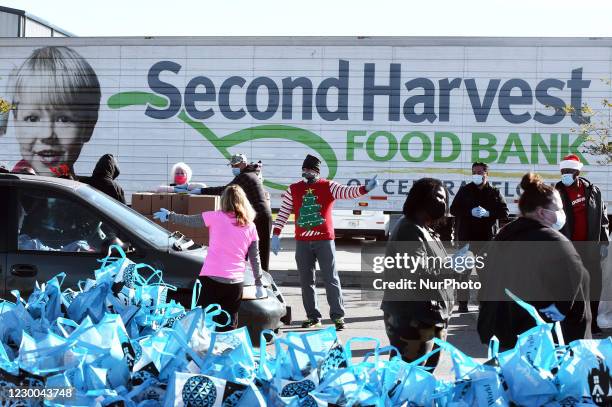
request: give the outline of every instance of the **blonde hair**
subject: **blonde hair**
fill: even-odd
[[[89,63],[77,52],[70,48],[63,46],[48,46],[41,48],[35,49],[19,68],[11,73],[10,84],[13,94],[14,114],[16,115],[21,99],[28,94],[40,94],[40,103],[68,109],[76,114],[81,120],[81,127],[89,129],[90,134],[97,123],[101,97],[100,84],[97,75]]]
[[[236,222],[238,226],[245,226],[253,222],[255,218],[255,211],[248,200],[244,191],[239,185],[229,185],[224,191],[221,197],[221,211],[228,213],[234,213],[236,217]]]

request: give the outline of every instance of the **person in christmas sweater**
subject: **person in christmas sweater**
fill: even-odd
[[[273,227],[273,234],[271,244],[273,253],[277,255],[280,250],[280,234],[291,213],[295,215],[296,262],[300,278],[303,303],[308,318],[301,326],[305,328],[320,327],[322,316],[318,307],[315,289],[315,268],[318,261],[325,285],[327,300],[330,307],[330,317],[338,330],[344,329],[344,317],[345,313],[340,281],[335,262],[335,240],[332,218],[333,203],[337,199],[355,199],[368,193],[379,185],[376,176],[364,186],[345,186],[329,180],[320,178],[320,159],[308,154],[302,165],[303,181],[294,182],[283,195],[279,212]]]
[[[580,171],[583,165],[578,156],[574,154],[569,154],[560,163],[561,181],[555,185],[561,196],[567,221],[560,232],[573,242],[582,260],[590,275],[590,291],[592,318],[592,334],[601,333],[601,331],[597,324],[598,309],[602,288],[602,273],[601,260],[606,258],[608,254],[609,234],[609,224],[606,205],[599,188],[584,177],[580,177]]]

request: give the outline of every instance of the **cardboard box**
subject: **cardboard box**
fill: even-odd
[[[164,193],[152,193],[151,213],[154,213],[158,211],[162,208],[165,208],[172,211],[172,196],[176,194]]]
[[[220,196],[198,195],[190,195],[188,198],[188,203],[187,214],[191,215],[200,214],[203,212],[209,211],[220,210]]]
[[[172,195],[171,201],[172,211],[179,214],[187,214],[189,194],[180,193]]]
[[[131,200],[131,207],[137,212],[144,215],[152,215],[152,199],[153,193],[133,193]]]

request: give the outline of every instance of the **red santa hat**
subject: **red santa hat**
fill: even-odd
[[[578,156],[574,154],[570,154],[570,155],[565,156],[561,162],[560,163],[560,169],[566,169],[581,170],[583,166],[583,165]]]

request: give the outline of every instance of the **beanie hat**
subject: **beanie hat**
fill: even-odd
[[[308,154],[305,159],[303,163],[302,168],[313,170],[317,172],[318,173],[320,173],[320,167],[321,161],[316,157],[309,154]]]
[[[578,156],[574,154],[570,154],[570,155],[565,156],[561,162],[560,163],[560,169],[569,169],[578,170],[578,171],[582,169],[583,165]]]

